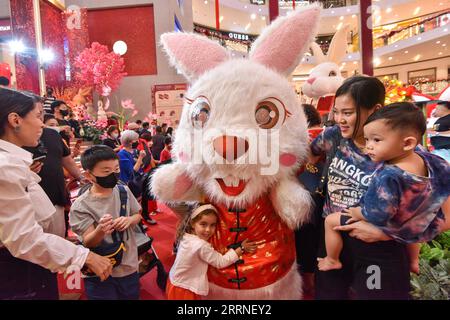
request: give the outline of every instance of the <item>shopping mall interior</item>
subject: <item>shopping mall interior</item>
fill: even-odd
[[[144,117],[149,109],[156,113],[156,106],[164,102],[158,100],[154,92],[165,88],[160,85],[186,84],[186,80],[169,65],[158,43],[161,33],[177,30],[192,32],[205,35],[217,41],[231,51],[234,56],[245,56],[258,34],[278,15],[285,15],[296,7],[300,7],[314,1],[188,0],[109,1],[81,0],[49,1],[18,1],[0,0],[0,62],[11,69],[11,87],[31,90],[37,93],[46,86],[70,88],[75,79],[74,60],[80,52],[94,42],[106,45],[111,51],[116,43],[125,44],[127,48],[122,56],[125,61],[127,75],[113,94],[118,99],[132,98],[139,111],[135,118]],[[372,26],[372,52],[370,62],[373,74],[383,80],[398,79],[404,84],[413,85],[423,94],[438,95],[448,84],[450,64],[450,0],[373,0],[367,20]],[[316,42],[326,56],[332,38],[337,30],[344,30],[345,44],[340,40],[339,47],[345,47],[345,52],[336,63],[343,78],[362,73],[362,60],[360,39],[361,19],[359,2],[355,0],[321,1],[323,8]],[[310,98],[301,91],[301,87],[308,78],[313,67],[319,64],[313,50],[309,50],[292,75],[292,83],[299,96],[306,101]],[[49,61],[39,64],[36,52],[42,50],[50,55]],[[40,12],[39,16],[33,11],[38,3]],[[29,19],[24,20],[22,12],[27,12]],[[72,22],[77,28],[68,28]],[[24,74],[32,78],[21,79]],[[128,19],[131,14],[136,19]]]

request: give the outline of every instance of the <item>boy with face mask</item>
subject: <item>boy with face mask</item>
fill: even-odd
[[[118,266],[114,267],[112,276],[102,283],[99,278],[95,277],[85,279],[85,286],[88,299],[93,300],[122,300],[139,299],[139,285],[137,248],[135,235],[131,228],[138,224],[141,219],[139,212],[141,208],[138,202],[128,188],[124,185],[127,195],[126,215],[121,218],[120,213],[121,204],[118,183],[120,170],[118,157],[112,149],[106,146],[96,145],[86,150],[81,157],[81,163],[87,179],[92,183],[92,187],[81,195],[72,205],[70,215],[70,224],[73,231],[81,237],[85,247],[94,248],[105,242],[113,243],[111,234],[115,231],[122,233],[122,237],[125,248],[121,262]]]

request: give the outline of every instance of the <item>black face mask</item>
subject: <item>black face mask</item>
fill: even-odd
[[[94,176],[96,179],[97,184],[104,188],[114,188],[116,185],[119,179],[119,173],[116,173],[114,172],[109,175],[104,177],[100,177]]]
[[[139,143],[140,142],[136,142],[132,143],[131,147],[134,149],[136,149],[138,147]]]
[[[68,110],[60,110],[60,113],[63,117],[68,116],[69,112]]]

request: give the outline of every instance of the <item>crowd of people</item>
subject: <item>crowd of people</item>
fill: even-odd
[[[44,99],[29,93],[0,88],[0,266],[0,299],[58,299],[56,271],[65,272],[69,266],[76,266],[85,273],[85,288],[88,299],[139,299],[138,253],[134,229],[143,220],[150,225],[156,224],[152,216],[158,213],[155,199],[144,188],[156,168],[171,161],[171,146],[175,133],[168,125],[152,126],[146,122],[138,121],[127,124],[127,129],[121,132],[117,126],[110,125],[101,144],[89,147],[80,156],[81,169],[75,160],[80,154],[79,124],[71,115],[67,104],[54,98],[50,89]],[[303,105],[309,126],[311,151],[309,160],[298,173],[298,179],[311,193],[316,202],[313,221],[296,230],[297,262],[304,279],[305,292],[314,295],[316,299],[410,299],[410,272],[418,272],[418,243],[432,240],[440,232],[450,229],[450,188],[448,156],[450,103],[441,101],[436,110],[431,142],[435,149],[433,154],[420,145],[428,124],[421,110],[413,104],[405,102],[384,106],[385,88],[377,78],[361,76],[348,78],[336,92],[331,121],[325,123],[313,106]],[[220,218],[214,205],[202,203],[189,208],[181,219],[174,249],[177,255],[167,283],[168,299],[198,299],[208,294],[207,265],[223,268],[235,263],[242,254],[256,252],[258,244],[246,238],[240,246],[222,254],[216,251],[208,241],[215,231]],[[374,264],[382,268],[381,290],[369,290],[366,284],[367,267]],[[82,187],[75,201],[71,201],[67,183],[68,179],[79,182]],[[76,240],[69,236],[68,229],[77,235]],[[74,138],[77,142],[71,151],[71,142]],[[315,193],[320,189],[322,198]]]

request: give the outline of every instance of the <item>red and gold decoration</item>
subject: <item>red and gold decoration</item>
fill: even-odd
[[[14,39],[21,39],[27,49],[24,53],[16,54],[15,65],[17,88],[21,90],[27,90],[39,94],[40,90],[39,85],[39,69],[36,51],[36,37],[34,23],[33,0],[10,0],[11,20],[13,35]]]
[[[402,81],[395,79],[389,80],[385,79],[384,84],[386,89],[386,93],[385,104],[390,104],[396,102],[402,102],[407,100],[407,99],[411,94],[409,90],[403,86],[403,85]]]

